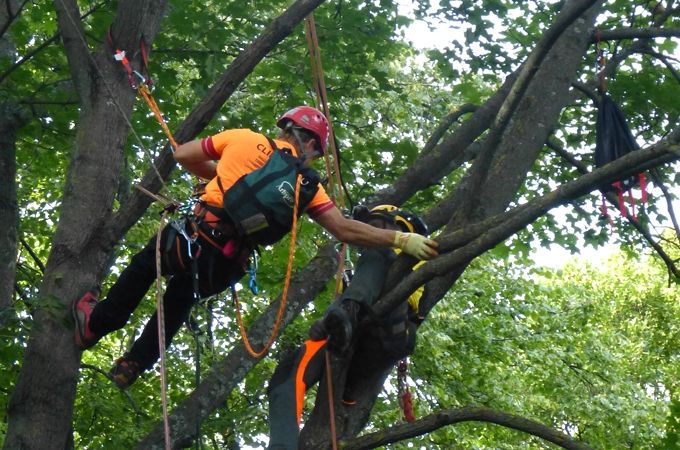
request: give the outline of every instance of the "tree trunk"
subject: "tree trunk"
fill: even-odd
[[[110,214],[122,166],[124,145],[129,131],[127,121],[135,96],[119,66],[111,57],[111,50],[103,45],[94,55],[89,52],[79,19],[80,15],[75,2],[60,0],[55,2],[61,34],[81,106],[77,135],[58,224],[40,292],[39,306],[34,315],[34,322],[19,378],[10,400],[5,448],[47,449],[66,448],[69,442],[80,355],[74,344],[72,324],[67,327],[69,304],[87,290],[97,286],[109,260],[109,252],[103,251],[98,239],[103,224]],[[142,33],[149,44],[156,34],[165,6],[164,0],[123,0],[119,6],[119,13],[112,27],[112,34],[122,48],[137,48]],[[116,92],[115,100],[110,98],[109,91]],[[116,101],[116,107],[111,107],[111,101]]]
[[[25,125],[28,119],[25,113],[17,104],[8,99],[0,104],[0,222],[4,225],[5,231],[0,234],[0,329],[10,313],[15,283],[19,219],[17,198],[16,177],[16,139],[18,130]],[[0,9],[0,58],[8,58],[13,62],[15,49],[13,44],[4,31],[8,30],[13,22],[20,14],[17,1],[12,0],[5,3],[4,7]]]
[[[73,329],[63,326],[68,320],[70,303],[89,289],[98,286],[110,263],[113,246],[144,212],[149,203],[148,199],[136,195],[123,209],[112,215],[113,200],[122,168],[122,155],[128,131],[127,122],[135,97],[119,64],[111,58],[112,49],[105,45],[92,56],[87,49],[76,3],[72,1],[60,0],[54,2],[58,13],[59,29],[68,58],[72,77],[81,101],[81,112],[73,157],[69,169],[59,222],[48,261],[41,294],[45,304],[53,306],[38,309],[21,372],[10,402],[8,431],[5,448],[64,448],[68,443],[79,356],[73,344]],[[298,0],[237,58],[225,74],[177,131],[176,138],[181,142],[189,140],[202,130],[237,86],[266,54],[292,31],[295,26],[324,0]],[[162,0],[128,1],[119,2],[117,17],[110,30],[117,48],[136,51],[141,35],[150,46],[158,29],[166,2]],[[166,178],[174,165],[173,158],[166,153],[159,157],[160,171]],[[160,183],[155,173],[145,177],[142,184],[158,189]],[[139,67],[139,61],[132,61],[134,67]],[[109,91],[115,92],[114,99],[110,98]],[[302,295],[306,302],[312,298]]]

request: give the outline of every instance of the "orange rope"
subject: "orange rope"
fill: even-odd
[[[177,151],[178,145],[173,136],[166,123],[156,102],[148,88],[144,83],[140,83],[138,89],[139,92],[147,103],[154,114],[161,127],[165,133],[169,140],[173,148],[173,151]]]
[[[247,351],[253,358],[258,359],[265,355],[275,340],[277,335],[284,315],[288,291],[291,277],[294,258],[297,234],[297,222],[299,194],[302,176],[297,176],[295,191],[295,201],[293,211],[293,221],[292,226],[287,269],[282,296],[273,330],[262,350],[258,351],[254,350],[248,338],[247,334],[241,313],[238,298],[234,289],[232,291],[236,309],[237,320],[241,336]]]

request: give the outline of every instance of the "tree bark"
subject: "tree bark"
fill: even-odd
[[[79,19],[80,15],[75,1],[57,0],[54,5],[57,11],[59,27],[81,107],[76,140],[65,188],[59,221],[40,290],[40,305],[34,313],[34,322],[18,380],[10,400],[5,448],[46,449],[65,448],[71,440],[70,431],[80,355],[73,342],[73,329],[64,325],[70,303],[86,291],[98,285],[109,259],[98,244],[102,227],[110,214],[123,160],[123,149],[128,131],[127,118],[130,114],[135,95],[106,45],[100,46],[96,53],[91,54]],[[141,35],[150,43],[157,32],[165,5],[164,0],[122,0],[119,5],[119,12],[112,26],[113,34],[122,48],[137,48]]]

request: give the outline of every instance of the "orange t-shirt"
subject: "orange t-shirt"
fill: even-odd
[[[212,160],[218,160],[216,171],[224,190],[228,190],[241,177],[263,166],[272,154],[273,150],[265,136],[247,129],[231,129],[201,140],[201,145],[204,153]],[[323,186],[319,185],[319,189],[308,205],[307,212],[311,218],[322,214],[335,206],[327,194]],[[215,177],[207,184],[202,200],[212,205],[222,206],[223,195]],[[290,144],[284,141],[275,140],[276,145],[280,148],[289,148],[297,155],[296,149]]]

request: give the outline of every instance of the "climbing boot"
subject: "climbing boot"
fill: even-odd
[[[328,334],[328,347],[332,352],[340,354],[344,353],[350,345],[353,335],[354,329],[357,325],[360,308],[360,304],[353,300],[348,299],[344,299],[340,306],[332,305],[329,309],[324,319],[323,323],[324,327]]]
[[[124,356],[116,360],[116,362],[109,372],[109,375],[113,382],[121,389],[126,389],[134,383],[140,375],[142,371],[138,362],[126,358],[126,354]]]
[[[94,346],[101,338],[90,330],[90,318],[92,313],[98,302],[96,297],[96,293],[92,291],[87,291],[83,297],[73,302],[71,311],[75,324],[75,342],[77,347],[81,350],[85,350]]]

